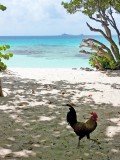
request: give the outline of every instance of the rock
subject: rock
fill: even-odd
[[[27,102],[21,102],[17,104],[19,105],[17,106],[25,106],[30,104]]]

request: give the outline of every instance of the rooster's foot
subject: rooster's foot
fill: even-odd
[[[89,139],[98,144],[99,144],[101,143],[97,140],[99,139]]]

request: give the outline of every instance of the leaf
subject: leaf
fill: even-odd
[[[4,46],[0,46],[0,70],[6,70],[7,67],[5,63],[2,62],[2,59],[9,60],[10,58],[11,56],[12,58],[13,54],[12,52],[7,52],[5,51],[11,47],[8,45],[2,45]]]
[[[7,9],[4,5],[0,4],[0,10],[5,11]]]
[[[13,57],[13,53],[11,52],[9,52],[9,56],[12,57]]]
[[[10,49],[10,45],[5,45],[6,49]]]
[[[100,14],[96,14],[97,19],[98,18],[101,18]]]

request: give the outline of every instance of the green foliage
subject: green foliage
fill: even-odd
[[[8,45],[2,45],[4,46],[0,46],[0,69],[1,71],[6,70],[7,66],[6,65],[2,60],[2,59],[9,60],[9,58],[13,56],[13,54],[14,53],[10,52],[5,53],[6,51],[7,50],[11,47]]]
[[[7,52],[6,54],[6,50],[10,49],[10,46],[8,45],[2,45],[4,46],[0,46],[0,71],[6,70],[7,66],[6,65],[2,60],[2,59],[9,60],[9,58],[13,56],[13,53],[11,52]],[[6,6],[5,6],[1,4],[0,5],[0,10],[5,11],[7,9]]]
[[[114,18],[113,13],[120,13],[120,0],[70,0],[66,2],[62,2],[63,7],[67,10],[68,13],[73,14],[79,11],[83,13],[83,14],[87,16],[91,19],[96,21],[97,22],[101,23],[101,24],[104,29],[105,30],[99,29],[98,29],[91,27],[87,22],[87,25],[91,31],[98,32],[102,34],[111,44],[111,50],[109,49],[108,48],[105,52],[110,56],[101,56],[104,55],[104,49],[107,49],[102,44],[101,49],[102,51],[103,49],[103,54],[100,55],[94,53],[90,59],[90,65],[93,67],[100,69],[114,69],[118,68],[117,65],[117,63],[120,67],[120,62],[117,61],[120,61],[120,54],[119,49],[117,46],[117,45],[112,38],[111,30],[109,26],[110,26],[115,29],[116,32],[118,37],[119,44],[120,46],[120,33]],[[89,43],[86,43],[88,47],[89,48],[93,50],[98,51],[96,48],[99,46],[96,44],[94,44],[93,48],[91,48]],[[111,57],[109,59],[105,58],[107,57]],[[88,52],[91,53],[93,52]],[[91,45],[93,45],[92,43]],[[86,53],[85,51],[84,53]],[[100,54],[100,52],[98,53]]]
[[[5,11],[6,9],[6,7],[4,5],[0,4],[0,10]]]
[[[74,13],[78,11],[80,11],[86,15],[88,16],[92,16],[93,15],[97,12],[98,12],[99,9],[104,10],[108,9],[110,6],[110,5],[116,10],[119,12],[120,12],[120,1],[118,0],[111,0],[111,1],[109,0],[70,0],[70,2],[62,2],[62,4],[66,10],[70,13]],[[101,6],[99,6],[95,4],[99,1],[100,5]]]
[[[100,65],[102,67],[100,68],[107,69],[112,69],[112,70],[116,69],[116,64],[113,60],[109,60],[105,57],[103,56],[99,56],[99,55],[95,53],[96,54],[94,54],[90,57],[89,64],[93,67],[95,68],[99,68]],[[99,66],[98,65],[99,63]]]

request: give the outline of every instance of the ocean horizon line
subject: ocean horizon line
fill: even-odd
[[[81,36],[79,37],[84,36],[97,36],[104,37],[101,35],[96,35],[88,34],[90,35],[86,34],[88,35],[82,34],[75,35],[71,34],[61,34],[59,35],[0,35],[0,37],[55,37],[59,36],[64,37],[71,36],[75,37],[76,36]],[[114,36],[118,36],[116,35],[111,35]]]

